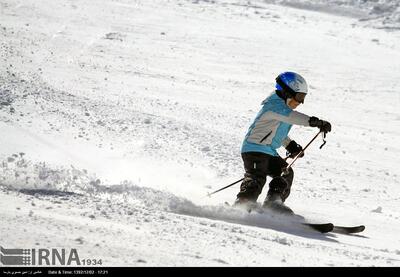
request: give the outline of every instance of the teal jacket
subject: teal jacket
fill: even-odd
[[[262,107],[253,122],[249,128],[242,145],[241,152],[260,152],[275,156],[278,156],[277,149],[282,146],[286,147],[290,143],[291,139],[287,136],[293,124],[296,125],[309,126],[309,116],[293,110],[286,104],[284,100],[274,93],[262,102]]]

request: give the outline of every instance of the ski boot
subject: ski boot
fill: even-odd
[[[250,213],[253,210],[257,208],[257,204],[256,202],[246,198],[242,197],[237,197],[233,205],[233,207],[237,207],[245,210]]]
[[[277,212],[283,214],[288,214],[292,215],[295,213],[291,209],[284,204],[284,200],[285,201],[290,192],[290,187],[285,178],[279,176],[273,178],[269,184],[269,190],[266,198],[263,204],[263,208],[273,210],[271,211]]]
[[[281,214],[292,215],[295,213],[289,207],[285,205],[279,193],[271,193],[269,192],[262,206],[264,209],[268,209]]]

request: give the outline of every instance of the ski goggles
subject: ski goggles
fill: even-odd
[[[306,93],[301,92],[297,92],[294,96],[293,98],[298,102],[303,104],[306,96]]]

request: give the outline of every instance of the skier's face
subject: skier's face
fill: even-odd
[[[296,109],[297,107],[300,103],[301,102],[297,102],[294,98],[289,98],[287,101],[287,105],[292,109]]]

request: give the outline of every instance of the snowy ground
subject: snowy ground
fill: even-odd
[[[68,1],[0,0],[0,238],[0,245],[7,248],[77,248],[81,257],[101,258],[104,266],[400,266],[399,216],[400,182],[398,164],[400,131],[399,127],[400,115],[400,34],[393,28],[378,28],[353,17],[276,5],[280,1],[194,1],[72,0]],[[206,194],[242,177],[241,141],[261,102],[272,91],[274,76],[285,70],[298,71],[309,81],[310,93],[299,111],[329,120],[334,125],[324,148],[318,149],[321,139],[311,146],[304,157],[295,164],[295,181],[288,205],[314,222],[330,221],[343,225],[366,224],[363,235],[349,236],[335,234],[323,235],[283,222],[269,215],[249,214],[224,207],[224,201],[233,202],[239,185],[207,198]],[[316,129],[294,127],[290,136],[303,145],[315,135]],[[309,8],[313,2],[297,1]],[[390,13],[394,23],[398,14]]]
[[[364,26],[388,30],[389,31],[395,31],[400,29],[400,2],[397,0],[310,0],[265,0],[264,2],[284,5],[298,8],[324,12],[333,14],[337,14],[354,17]]]

